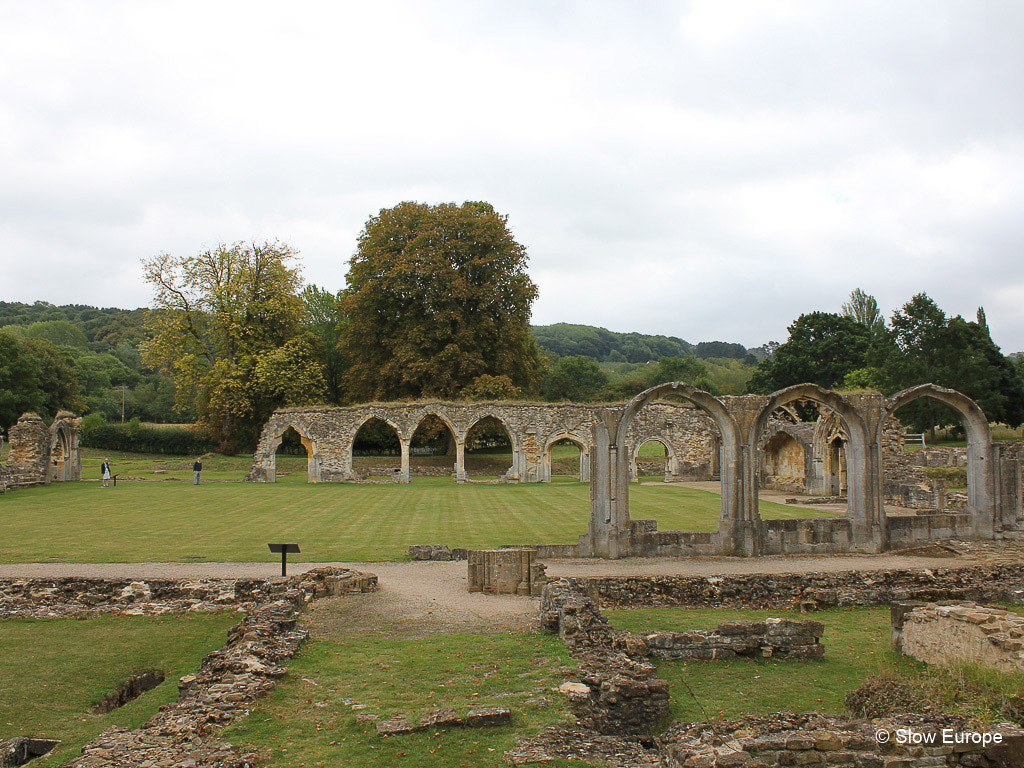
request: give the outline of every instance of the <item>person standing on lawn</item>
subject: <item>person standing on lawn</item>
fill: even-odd
[[[194,479],[194,485],[200,485],[200,476],[202,469],[202,463],[201,458],[197,458],[193,465]]]
[[[101,465],[102,487],[109,487],[109,482],[111,478],[111,471],[108,459],[104,459]]]

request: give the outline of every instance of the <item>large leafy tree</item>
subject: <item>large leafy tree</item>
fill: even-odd
[[[482,376],[506,377],[527,395],[536,392],[544,367],[529,328],[530,307],[538,292],[526,272],[527,250],[512,237],[506,218],[484,202],[430,205],[406,201],[371,218],[360,235],[357,250],[350,263],[344,309],[349,324],[345,349],[351,361],[345,380],[355,399],[397,399],[424,396],[456,398]]]
[[[311,285],[302,290],[301,296],[304,308],[303,327],[316,338],[319,344],[324,381],[327,389],[327,396],[331,403],[341,404],[345,398],[343,383],[343,376],[349,365],[348,358],[343,349],[343,345],[347,332],[347,319],[343,312],[342,293],[336,294],[315,285]]]
[[[991,420],[1014,426],[1024,423],[1024,380],[1011,359],[1004,356],[991,338],[983,310],[979,310],[976,321],[968,321],[959,316],[949,318],[926,293],[916,295],[892,316],[887,350],[879,367],[884,390],[892,392],[922,383],[931,383],[958,390],[975,400]],[[956,419],[948,409],[929,400],[923,400],[911,404],[900,412],[900,417],[920,430],[934,430],[935,426],[955,423]]]
[[[156,308],[150,319],[151,340],[143,345],[144,361],[173,375],[179,405],[192,406],[225,452],[254,442],[257,428],[276,406],[318,401],[323,395],[323,379],[314,339],[304,343],[300,337],[303,306],[299,293],[302,281],[297,267],[291,266],[296,254],[289,246],[278,242],[223,245],[195,256],[177,257],[165,253],[144,262],[146,280],[154,286]]]
[[[545,400],[552,402],[560,401],[579,402],[586,402],[595,398],[608,382],[608,378],[595,361],[587,357],[580,355],[560,358],[545,378],[542,388],[542,395]]]
[[[789,339],[775,350],[774,355],[761,362],[748,383],[748,391],[754,393],[769,393],[795,384],[809,382],[828,388],[834,387],[842,383],[847,374],[866,366],[871,339],[871,329],[850,317],[824,312],[815,312],[802,315],[789,327]]]
[[[48,342],[38,339],[20,338],[15,334],[0,329],[0,428],[8,429],[22,413],[32,411],[49,418],[61,409],[81,411],[82,406],[78,385],[78,371],[71,357]]]

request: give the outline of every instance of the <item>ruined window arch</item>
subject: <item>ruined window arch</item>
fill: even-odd
[[[467,477],[472,476],[498,477],[508,479],[515,473],[517,447],[513,432],[503,419],[492,413],[485,413],[475,420],[466,431],[465,440],[465,466]]]
[[[280,469],[278,457],[283,456],[288,457],[292,456],[297,457],[304,454],[306,459],[306,465],[305,470],[306,482],[317,482],[316,463],[316,457],[313,442],[295,422],[284,425],[274,439],[270,452],[270,466],[275,483],[280,476],[289,476],[293,471],[289,467],[297,462],[286,457],[284,464],[285,469]]]
[[[368,415],[356,427],[350,447],[353,472],[360,480],[375,477],[385,477],[392,478],[401,471],[402,459],[402,447],[398,427],[388,419],[377,415]]]
[[[738,459],[742,441],[739,427],[723,402],[709,393],[680,382],[673,382],[655,386],[639,394],[628,403],[618,424],[613,445],[614,461],[623,463],[626,469],[624,473],[610,472],[611,486],[598,494],[606,496],[615,507],[609,515],[609,523],[621,526],[628,518],[628,482],[622,482],[617,478],[628,481],[628,456],[618,456],[618,452],[627,450],[628,431],[640,409],[649,402],[662,395],[670,395],[683,399],[710,416],[718,430],[721,442],[719,466],[720,472],[721,508],[717,532],[730,543],[725,548],[727,552],[742,545],[733,540],[742,516],[738,470]]]
[[[639,439],[632,452],[631,461],[631,479],[640,483],[642,475],[641,471],[642,461],[640,454],[644,446],[653,443],[661,446],[664,450],[661,461],[663,471],[650,476],[661,474],[666,482],[670,481],[677,474],[675,470],[676,459],[675,452],[670,440],[662,436],[647,436]]]
[[[460,474],[463,470],[460,459],[465,444],[458,439],[458,434],[452,422],[437,412],[432,411],[421,416],[418,421],[410,439],[411,462],[414,468],[413,474],[428,475],[448,475],[449,471],[458,480],[462,480]]]
[[[975,534],[989,536],[998,528],[994,498],[993,452],[991,432],[987,417],[981,409],[972,399],[957,391],[940,387],[933,384],[924,384],[896,393],[886,401],[886,414],[892,418],[900,408],[923,398],[931,399],[945,406],[960,418],[966,437],[967,511],[971,514]]]
[[[550,482],[553,475],[561,474],[554,471],[555,467],[554,448],[564,445],[573,445],[579,450],[577,470],[574,474],[579,482],[590,482],[590,445],[571,433],[567,432],[561,432],[548,438],[544,448],[543,463],[543,479]]]

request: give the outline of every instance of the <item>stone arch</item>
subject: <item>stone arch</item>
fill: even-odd
[[[73,480],[73,438],[70,430],[66,424],[58,421],[52,426],[50,445],[50,455],[49,482],[64,482]]]
[[[671,439],[660,435],[645,435],[638,439],[630,454],[630,474],[632,481],[640,482],[639,470],[637,464],[640,450],[646,443],[655,442],[661,444],[665,449],[665,472],[666,480],[678,474],[676,470],[677,458]]]
[[[518,478],[521,449],[521,442],[517,437],[516,432],[509,423],[508,418],[492,408],[479,413],[475,413],[471,416],[472,420],[465,429],[462,441],[464,446],[469,442],[471,430],[486,419],[492,419],[500,425],[509,439],[512,458],[510,464],[501,479],[507,481]],[[468,471],[466,475],[468,482]]]
[[[846,447],[850,440],[849,432],[843,422],[833,410],[820,414],[815,426],[811,446],[811,473],[808,485],[810,492],[826,496],[841,496],[845,493],[848,483],[845,455]]]
[[[370,422],[376,420],[390,428],[394,433],[399,445],[399,460],[402,468],[397,469],[399,481],[408,482],[406,462],[408,441],[403,441],[401,428],[387,415],[371,410],[355,421],[351,433],[351,438],[347,440],[348,454],[347,458],[348,464],[352,469],[352,477],[359,479],[367,479],[364,475],[355,470],[355,443],[360,430]]]
[[[319,452],[316,442],[305,428],[304,430],[298,421],[290,419],[282,422],[274,432],[268,444],[267,477],[268,482],[276,482],[276,455],[285,434],[290,428],[298,434],[300,441],[307,453],[307,482],[314,483],[319,482],[318,461]]]
[[[886,523],[881,507],[878,447],[864,417],[856,408],[837,393],[811,383],[792,386],[771,394],[752,420],[747,437],[748,451],[756,451],[759,440],[766,427],[771,413],[778,408],[800,400],[809,400],[832,410],[846,427],[849,435],[849,444],[846,451],[846,461],[848,484],[848,516],[851,520],[854,540],[868,545],[875,549],[884,549],[887,545]],[[757,485],[752,483],[753,507],[757,506]],[[751,455],[751,464],[758,464]]]
[[[717,530],[724,552],[731,553],[746,546],[743,541],[737,541],[737,533],[744,530],[740,489],[741,430],[723,402],[709,393],[678,381],[655,386],[637,395],[626,405],[616,423],[600,422],[595,426],[595,457],[592,461],[594,478],[591,485],[591,513],[588,549],[601,556],[615,558],[630,550],[631,523],[629,516],[629,462],[627,442],[628,430],[637,413],[646,403],[663,394],[670,394],[686,400],[709,415],[714,421],[721,435],[721,511]]]
[[[886,416],[893,416],[898,409],[918,399],[929,398],[945,405],[960,415],[967,438],[967,458],[968,506],[972,516],[975,535],[993,537],[996,527],[996,512],[994,496],[994,475],[992,438],[988,420],[981,408],[969,397],[955,390],[943,388],[930,383],[916,386],[897,393],[886,400]]]
[[[456,426],[455,420],[450,416],[443,413],[443,409],[437,408],[430,408],[414,417],[414,425],[409,435],[410,450],[412,450],[411,443],[416,434],[428,419],[435,418],[442,423],[447,430],[453,442],[455,451],[455,459],[453,470],[456,482],[466,482],[466,477],[464,461],[465,453],[465,432],[459,430]]]
[[[552,473],[551,466],[551,455],[552,449],[556,443],[564,441],[573,442],[580,450],[580,464],[578,472],[578,482],[590,482],[590,445],[578,436],[568,431],[561,431],[548,438],[544,446],[542,459],[543,463],[542,476],[543,481],[550,482]]]

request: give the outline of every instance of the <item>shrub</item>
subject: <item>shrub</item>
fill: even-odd
[[[192,427],[169,426],[157,428],[143,425],[136,419],[126,424],[111,424],[104,421],[100,416],[93,414],[83,418],[81,442],[82,446],[116,451],[181,455],[196,455],[208,452],[212,449],[212,444],[202,432]]]

